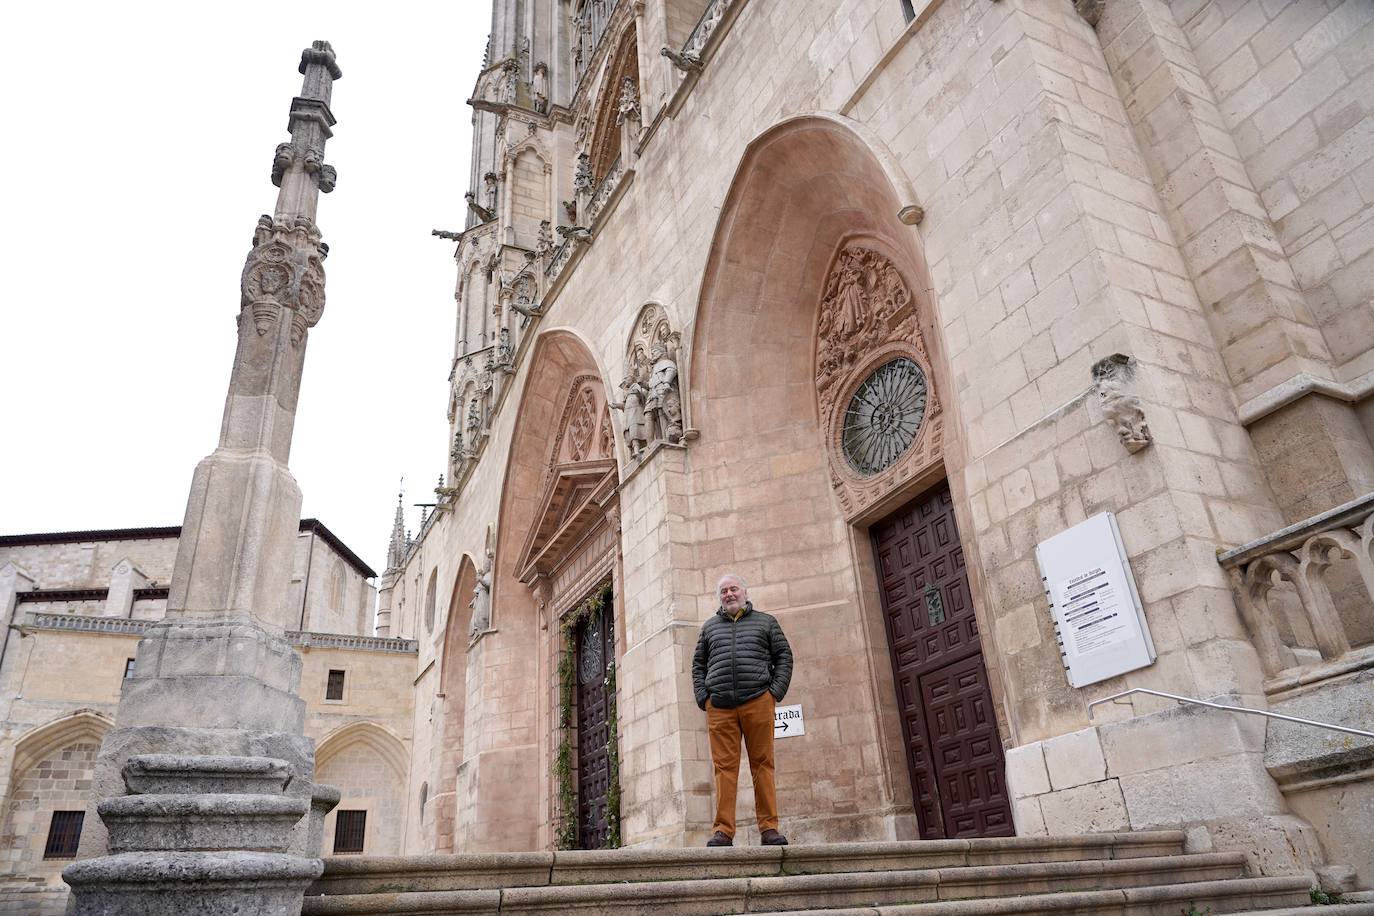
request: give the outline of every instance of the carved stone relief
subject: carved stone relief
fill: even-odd
[[[1112,424],[1124,447],[1131,453],[1138,452],[1151,444],[1153,440],[1139,399],[1133,392],[1136,365],[1134,360],[1124,354],[1115,354],[1097,362],[1092,368],[1092,376],[1104,417]]]
[[[917,302],[903,276],[883,252],[861,244],[848,244],[839,251],[824,284],[817,319],[817,350],[815,377],[821,425],[828,444],[829,475],[846,515],[853,517],[940,461],[944,416],[932,382],[929,355],[918,325]]]
[[[650,302],[640,312],[627,350],[626,375],[620,384],[623,400],[610,405],[622,413],[622,431],[632,458],[639,459],[647,448],[658,442],[680,443],[683,437],[682,395],[678,360],[681,334],[673,330],[662,306]]]
[[[291,225],[264,215],[259,220],[253,237],[253,247],[248,256],[241,277],[241,315],[252,321],[258,336],[265,335],[281,317],[283,308],[289,312],[291,344],[299,346],[308,328],[315,326],[321,318],[325,303],[325,279],[323,264],[328,248],[322,243],[319,229],[305,217],[298,217]]]
[[[606,448],[599,427],[606,409],[606,401],[599,378],[590,374],[576,376],[571,385],[562,410],[547,467],[551,470],[558,465],[613,457],[613,450]]]

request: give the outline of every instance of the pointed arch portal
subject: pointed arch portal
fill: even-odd
[[[833,761],[853,760],[870,745],[886,766],[879,786],[864,785],[871,774],[862,764],[826,776],[854,788],[860,810],[900,806],[916,815],[895,830],[924,837],[1008,835],[1012,830],[990,679],[985,668],[946,473],[940,392],[950,390],[930,291],[933,287],[917,235],[901,219],[915,199],[888,155],[854,121],[828,114],[794,117],[767,130],[747,147],[725,202],[707,267],[692,342],[690,424],[703,430],[692,457],[701,470],[743,461],[759,469],[754,491],[732,494],[736,528],[754,538],[752,556],[731,557],[729,567],[766,590],[809,664],[797,666],[803,691],[809,676],[827,678],[829,691],[856,656],[867,658],[867,675],[847,674],[870,714],[845,721]],[[904,388],[883,377],[869,387],[890,400],[899,394],[911,403],[865,407],[867,422],[902,425],[905,436],[889,437],[878,447],[858,436],[859,459],[846,454],[865,384],[880,372],[901,376]]]

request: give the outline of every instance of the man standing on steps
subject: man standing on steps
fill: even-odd
[[[779,833],[774,770],[774,712],[776,703],[784,697],[790,683],[793,661],[789,644],[774,616],[755,610],[748,600],[747,586],[740,577],[728,573],[718,584],[720,607],[703,625],[693,659],[694,692],[697,705],[706,711],[716,799],[714,833],[706,846],[733,846],[741,737],[747,750],[753,780],[757,821],[763,845],[787,845],[787,839]]]

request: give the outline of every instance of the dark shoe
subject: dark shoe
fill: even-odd
[[[761,832],[761,841],[763,845],[778,846],[783,846],[788,845],[788,840],[775,829],[768,829]]]
[[[733,846],[732,838],[720,831],[716,831],[706,844],[707,847],[729,847]]]

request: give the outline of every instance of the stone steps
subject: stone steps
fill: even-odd
[[[1184,834],[1177,830],[1076,836],[831,844],[778,847],[749,846],[713,849],[640,848],[596,851],[326,858],[324,874],[310,889],[310,895],[366,894],[383,889],[413,891],[470,890],[515,887],[808,874],[921,870],[965,866],[983,866],[1168,856],[1183,852]]]
[[[1183,855],[1183,834],[1174,830],[1097,836],[712,849],[639,849],[474,855],[327,859],[323,876],[306,892],[303,916],[407,914],[637,914],[816,913],[866,916],[1049,913],[1137,916],[1178,916],[1193,907],[1218,914],[1296,906],[1308,902],[1308,878],[1248,878],[1243,852]]]

